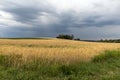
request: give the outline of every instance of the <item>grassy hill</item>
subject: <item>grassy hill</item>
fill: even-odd
[[[120,73],[120,54],[119,47],[120,49],[120,44],[114,43],[100,43],[94,42],[74,41],[69,40],[53,39],[18,39],[20,40],[12,39],[0,39],[0,80],[118,80],[120,79],[119,75]]]

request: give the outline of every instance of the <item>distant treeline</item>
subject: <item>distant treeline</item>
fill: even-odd
[[[105,40],[102,39],[100,40],[83,40],[81,41],[93,42],[101,42],[114,43],[120,43],[120,39],[103,39]]]
[[[102,39],[97,42],[105,42],[116,43],[120,43],[120,39],[106,39],[104,40]]]
[[[81,41],[96,42],[103,42],[116,43],[120,43],[120,39],[102,39],[100,40],[81,40]],[[74,37],[73,33],[72,35],[66,34],[59,34],[56,38],[62,39],[75,40],[80,41],[80,40],[79,38],[74,38]]]

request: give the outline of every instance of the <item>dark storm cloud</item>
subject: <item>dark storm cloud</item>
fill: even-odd
[[[12,14],[13,15],[14,15],[16,21],[24,22],[28,22],[33,19],[34,19],[38,16],[39,12],[39,10],[34,8],[24,7],[20,7],[22,8],[17,8],[5,10],[8,12]]]
[[[24,7],[24,6],[18,6],[13,8],[7,8],[3,10],[10,13],[14,16],[14,19],[15,21],[22,22],[22,23],[27,23],[35,27],[30,28],[29,27],[25,27],[23,26],[22,27],[18,25],[17,27],[13,26],[14,27],[9,29],[9,31],[8,32],[6,32],[6,34],[10,34],[9,37],[11,36],[11,37],[18,36],[19,37],[19,36],[22,37],[23,36],[25,37],[26,36],[27,37],[27,36],[30,37],[31,36],[31,37],[39,37],[39,36],[52,36],[53,37],[53,36],[56,36],[57,34],[59,34],[59,33],[68,33],[69,31],[68,28],[70,24],[68,24],[73,22],[71,19],[72,19],[72,15],[70,14],[69,15],[66,13],[66,14],[61,14],[61,15],[58,15],[56,12],[53,11],[50,11],[50,9],[47,9],[44,7],[45,8],[27,7],[26,6]],[[36,19],[38,16],[44,16],[44,14],[43,13],[48,13],[48,14],[52,14],[54,16],[60,19],[61,21],[59,23],[54,23],[49,25],[42,25],[40,21],[35,22],[34,20]],[[44,27],[47,27],[47,28],[44,28]],[[10,33],[12,33],[11,35]],[[13,33],[15,34],[13,35]],[[52,20],[52,19],[51,19]],[[21,33],[21,34],[20,34]]]
[[[83,19],[80,23],[79,25],[78,23],[78,26],[87,27],[91,27],[96,26],[97,27],[101,27],[109,25],[120,25],[120,20],[118,19],[109,19],[107,20],[103,19],[100,21],[96,21],[103,17],[105,16],[96,16],[98,17],[95,16],[91,17],[90,15],[90,17]],[[81,23],[82,21],[84,23]]]
[[[119,15],[120,11],[118,10],[120,7],[120,1],[118,0],[113,1],[111,0],[105,0],[107,1],[101,0],[95,0],[97,1],[92,0],[88,0],[82,1],[83,0],[78,0],[71,2],[68,0],[60,0],[62,1],[56,0],[50,0],[52,1],[46,0],[40,0],[42,1],[36,0],[25,0],[17,1],[18,0],[13,1],[5,0],[3,1],[4,0],[0,1],[1,6],[0,7],[0,25],[3,25],[1,26],[0,27],[0,36],[5,37],[42,37],[46,36],[50,37],[54,37],[58,34],[63,33],[74,34],[78,37],[80,37],[83,39],[96,39],[104,37],[113,37],[116,35],[120,34],[119,32],[115,33],[114,32],[119,29],[120,23],[120,17],[119,19],[120,13]],[[113,29],[115,30],[108,29],[110,28],[109,26],[118,27]],[[106,30],[108,31],[103,31]],[[112,8],[111,6],[112,4]]]
[[[25,23],[23,22],[27,22],[32,21],[32,20],[37,18],[38,16],[43,15],[42,13],[44,12],[49,13],[55,13],[52,11],[51,10],[49,7],[42,7],[28,6],[30,7],[26,6],[19,6],[12,8],[7,8],[3,10],[6,11],[10,13],[14,16],[16,21],[19,21]]]

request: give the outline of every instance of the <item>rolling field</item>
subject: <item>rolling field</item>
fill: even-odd
[[[35,58],[40,58],[44,60],[45,62],[47,59],[48,63],[50,61],[54,61],[62,63],[66,63],[70,64],[75,62],[84,61],[88,61],[93,57],[96,55],[97,55],[105,51],[106,50],[112,50],[120,48],[120,44],[110,43],[104,43],[88,42],[83,42],[77,41],[65,40],[55,39],[41,40],[37,40],[31,39],[29,40],[25,39],[27,40],[22,39],[20,40],[4,39],[2,40],[1,38],[0,43],[0,54],[8,55],[13,54],[17,54],[22,55],[23,58],[22,58],[25,62],[28,61],[29,57],[30,59]]]
[[[119,52],[120,44],[112,43],[101,43],[93,42],[73,41],[69,40],[53,39],[6,39],[0,39],[0,72],[0,80],[80,80],[78,79],[85,80],[93,80],[91,79],[98,80],[119,80],[120,77],[115,77],[118,76],[120,68],[120,64],[117,64],[120,61],[119,56],[120,58]],[[108,67],[109,60],[106,59],[106,57],[102,56],[104,52],[108,53],[117,53],[117,55],[118,56],[109,55],[107,56],[110,60],[112,64],[110,65],[113,65],[115,60],[117,65],[117,69],[116,66],[116,65],[110,67],[109,65]],[[116,59],[112,59],[111,60],[111,56],[112,56],[114,58]],[[111,79],[111,74],[113,77],[113,79]],[[96,73],[99,72],[100,74]],[[100,58],[102,57],[103,59]],[[100,62],[103,61],[102,63]],[[102,68],[102,72],[101,70]],[[106,73],[106,77],[105,75]]]

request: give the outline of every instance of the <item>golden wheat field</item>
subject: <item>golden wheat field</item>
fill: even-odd
[[[0,39],[0,54],[4,55],[17,54],[22,55],[22,59],[26,62],[36,58],[38,58],[44,61],[51,62],[51,61],[65,63],[73,63],[81,61],[88,61],[93,57],[96,55],[100,54],[106,50],[111,50],[120,48],[120,44],[112,43],[104,43],[90,42],[74,41],[69,40],[53,39],[22,39]]]

